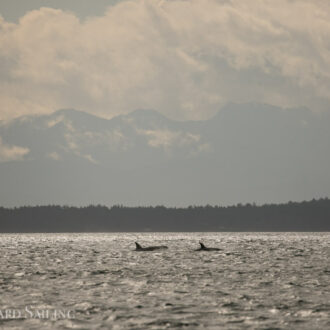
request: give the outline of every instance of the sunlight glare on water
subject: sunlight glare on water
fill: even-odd
[[[128,233],[100,233],[96,234],[0,234],[1,253],[0,266],[0,310],[12,309],[23,310],[27,307],[35,309],[62,309],[74,311],[74,318],[53,319],[37,317],[0,318],[0,327],[13,328],[55,329],[70,328],[89,329],[94,328],[147,329],[185,328],[189,329],[208,328],[252,329],[280,328],[323,329],[330,328],[330,266],[329,261],[330,233]],[[144,245],[167,245],[169,249],[149,252],[135,252],[135,240]],[[207,246],[218,247],[221,251],[195,252],[201,239]]]

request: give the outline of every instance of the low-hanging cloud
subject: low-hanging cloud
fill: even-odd
[[[28,154],[30,150],[27,148],[25,148],[17,146],[10,146],[4,143],[0,136],[0,163],[11,161],[23,160],[24,156]]]
[[[209,151],[210,147],[207,143],[201,143],[201,136],[197,134],[193,134],[186,132],[177,131],[173,131],[166,129],[160,130],[138,130],[137,133],[148,138],[148,145],[154,148],[160,148],[169,154],[172,152],[172,149],[176,149],[180,150],[180,148],[191,148],[193,152],[190,153],[195,154],[204,151]]]
[[[330,99],[330,5],[327,1],[257,0],[250,1],[188,0],[137,0],[123,2],[111,7],[101,17],[91,17],[82,21],[73,13],[47,8],[31,11],[21,18],[17,24],[7,22],[0,17],[0,119],[7,119],[24,114],[37,113],[48,113],[62,107],[73,107],[106,117],[110,117],[139,108],[153,108],[172,118],[181,119],[198,119],[210,117],[224,104],[230,101],[240,102],[257,101],[283,106],[307,106],[316,111],[327,110]]]

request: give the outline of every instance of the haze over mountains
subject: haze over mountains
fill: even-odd
[[[330,155],[329,151],[330,131],[330,114],[315,114],[307,109],[283,109],[263,104],[250,103],[246,104],[229,104],[208,121],[173,121],[152,110],[140,110],[108,120],[72,109],[58,111],[50,115],[21,117],[7,122],[0,122],[0,200],[2,206],[11,206],[49,204],[82,205],[95,204],[158,205],[180,206],[210,204],[223,205],[252,202],[258,203],[295,201],[330,196]]]

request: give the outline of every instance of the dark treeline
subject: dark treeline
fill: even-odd
[[[290,202],[286,204],[270,204],[259,206],[249,204],[224,207],[216,206],[194,206],[186,208],[167,208],[163,206],[149,207],[134,207],[114,206],[110,208],[101,205],[84,207],[54,206],[28,206],[11,209],[0,207],[0,232],[128,232],[161,231],[330,231],[330,200],[326,198],[305,202]]]

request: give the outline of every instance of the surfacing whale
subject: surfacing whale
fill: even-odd
[[[200,248],[195,251],[219,251],[222,249],[216,248],[209,248],[205,246],[202,242],[199,242],[200,246]]]
[[[152,246],[146,247],[142,247],[139,243],[135,242],[136,247],[136,251],[151,251],[163,249],[168,249],[168,247],[164,245],[158,246]]]

